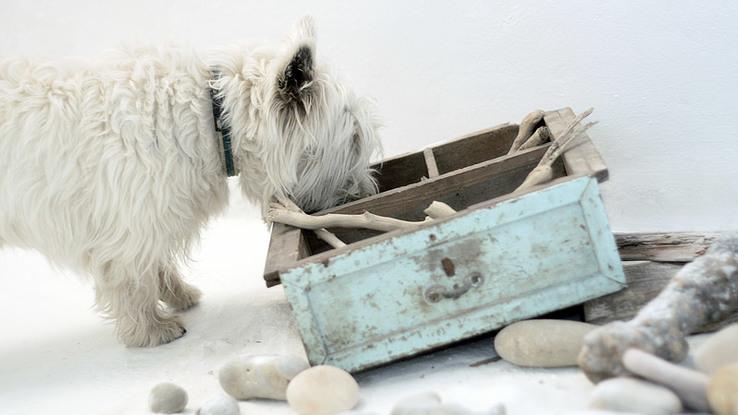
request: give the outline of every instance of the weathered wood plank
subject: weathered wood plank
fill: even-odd
[[[380,193],[410,184],[419,182],[423,177],[427,177],[427,173],[425,163],[425,159],[421,151],[407,154],[389,159],[373,166],[377,172],[376,177]]]
[[[516,135],[518,126],[509,124],[504,124],[474,132],[430,148],[433,152],[435,161],[440,175],[457,169],[486,161],[506,154],[510,144]],[[379,190],[382,192],[421,181],[423,177],[429,177],[423,150],[404,154],[389,158],[373,166],[378,173]]]
[[[623,262],[628,287],[621,291],[586,302],[584,306],[585,320],[595,324],[602,324],[619,320],[628,320],[634,317],[642,307],[659,294],[677,272],[681,269],[684,264],[646,261]],[[701,328],[699,332],[708,332],[717,330],[727,325],[738,321],[738,312],[728,319],[717,324],[707,325]]]
[[[701,233],[695,232],[675,232],[671,233],[616,233],[615,236],[622,260],[627,261],[638,261],[643,260],[663,262],[689,262],[704,253],[720,234],[716,232]]]
[[[284,224],[274,223],[271,230],[270,243],[265,265],[264,278],[268,287],[280,284],[279,271],[305,257],[309,256],[308,246],[303,235],[303,230],[292,227]]]
[[[439,176],[439,171],[435,159],[432,148],[425,148],[423,153],[425,160],[428,175],[427,178],[433,178]]]
[[[505,124],[488,129],[478,131],[432,147],[439,173],[442,174],[507,155],[509,149],[518,131],[518,126],[513,124]]]
[[[512,155],[480,163],[426,180],[352,202],[316,213],[317,215],[329,213],[362,213],[368,209],[375,214],[410,220],[420,220],[424,218],[423,210],[433,201],[441,201],[448,204],[455,209],[459,210],[476,203],[509,193],[522,183],[530,170],[535,167],[548,146],[544,145]],[[467,194],[464,189],[481,184],[486,187],[486,191]],[[475,199],[470,202],[468,198]]]
[[[582,174],[587,174],[592,175],[597,178],[599,182],[607,181],[608,173],[607,167],[588,135],[584,133],[569,147],[563,155],[564,164],[569,175]],[[576,116],[570,107],[547,112],[544,118],[545,122],[553,136],[557,137],[563,133],[569,124]]]

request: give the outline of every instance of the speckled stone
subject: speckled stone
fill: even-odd
[[[671,415],[682,411],[682,405],[676,394],[664,387],[632,378],[612,378],[598,383],[592,393],[589,406],[594,409],[601,409],[619,412],[630,412],[645,415]]]
[[[738,363],[738,324],[733,324],[712,335],[699,347],[694,351],[694,360],[696,368],[705,374],[711,374],[720,368],[734,363]]]
[[[738,415],[738,364],[733,364],[718,369],[712,376],[708,384],[707,391],[708,400],[713,411],[719,415]]]
[[[291,408],[301,415],[333,415],[353,409],[357,405],[359,398],[359,385],[349,373],[339,368],[325,365],[310,368],[300,373],[290,382],[286,392],[287,400]]]
[[[170,383],[160,383],[153,387],[149,395],[149,409],[155,413],[164,413],[169,414],[182,412],[186,406],[188,401],[188,396],[185,390],[176,384]]]
[[[208,400],[197,410],[196,415],[240,415],[240,410],[238,402],[236,399],[229,395],[222,395]]]
[[[244,355],[236,358],[225,364],[219,371],[219,382],[225,392],[237,399],[244,400],[255,398],[286,400],[286,390],[289,383],[297,374],[310,367],[305,359],[293,356],[269,355]]]
[[[597,326],[585,323],[565,320],[541,319],[517,322],[506,327],[497,334],[494,341],[495,349],[502,359],[519,366],[532,367],[564,367],[577,365],[577,358],[583,343],[583,337]]]

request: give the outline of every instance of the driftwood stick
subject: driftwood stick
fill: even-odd
[[[426,215],[433,219],[437,219],[453,215],[456,211],[445,203],[437,201],[433,201],[428,208],[423,211]]]
[[[412,228],[417,227],[433,219],[427,219],[423,221],[414,222],[376,215],[369,212],[365,212],[357,215],[347,214],[328,214],[320,216],[314,216],[306,214],[302,212],[297,212],[282,208],[279,206],[274,206],[267,212],[267,221],[282,223],[300,228],[313,230],[332,227],[345,228],[361,228],[389,232],[397,229]]]
[[[518,133],[511,146],[508,154],[513,154],[520,150],[519,149],[530,137],[543,119],[544,115],[544,111],[540,110],[536,110],[526,115],[520,124]]]
[[[714,243],[705,254],[682,268],[657,297],[641,309],[634,319],[626,322],[613,322],[592,331],[585,336],[583,347],[578,358],[579,365],[591,381],[596,382],[612,377],[630,374],[622,362],[622,357],[627,349],[636,348],[673,362],[680,362],[686,357],[689,347],[684,337],[694,332],[704,323],[720,321],[738,309],[738,233],[726,235]]]
[[[553,164],[566,149],[569,144],[577,137],[596,123],[589,123],[581,126],[581,121],[592,113],[593,109],[589,108],[577,116],[568,126],[561,136],[555,138],[537,165],[528,175],[524,181],[513,193],[517,193],[537,185],[551,181],[553,177],[553,172],[552,168]]]
[[[340,240],[336,235],[329,231],[323,228],[324,229],[318,229],[314,231],[318,238],[324,241],[334,248],[341,248],[346,246],[347,244]]]
[[[334,248],[341,248],[347,245],[336,236],[336,235],[324,228],[314,230],[318,238],[324,241]],[[284,197],[277,197],[278,201],[282,208],[286,209],[293,212],[304,213],[301,208],[294,203],[291,199]]]
[[[552,141],[552,135],[548,127],[542,126],[536,130],[534,134],[528,139],[519,147],[518,151],[524,150],[538,146],[548,141]]]

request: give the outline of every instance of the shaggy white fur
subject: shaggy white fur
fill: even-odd
[[[155,346],[180,337],[186,331],[174,315],[161,308],[160,300],[175,310],[185,310],[198,302],[201,292],[183,281],[177,269],[205,222],[225,207],[228,195],[221,140],[214,128],[210,92],[213,87],[223,99],[224,117],[232,130],[234,156],[244,194],[265,209],[274,197],[289,197],[306,211],[320,210],[376,191],[369,160],[380,150],[376,122],[370,102],[353,95],[323,67],[314,64],[315,46],[312,21],[305,17],[282,45],[275,47],[231,47],[202,59],[193,53],[176,48],[123,50],[95,63],[47,63],[13,59],[0,64],[0,244],[38,249],[55,263],[94,277],[98,308],[115,321],[118,337],[129,346]]]

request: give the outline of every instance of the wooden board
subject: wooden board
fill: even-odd
[[[589,301],[584,304],[585,321],[595,324],[603,324],[614,321],[623,320],[629,320],[634,317],[641,308],[658,295],[676,273],[682,268],[684,264],[646,261],[628,261],[623,264],[628,287],[622,291]],[[733,323],[738,322],[738,313],[734,313],[731,317],[717,324],[709,324],[700,328],[699,332],[705,332],[714,331]]]
[[[274,223],[271,230],[270,245],[267,254],[264,277],[268,288],[279,283],[279,270],[283,269],[303,258],[309,255],[309,253],[303,230],[279,223]]]
[[[460,169],[507,155],[509,149],[518,131],[518,125],[504,124],[488,129],[478,131],[444,143],[431,147],[440,174],[448,173]]]
[[[672,233],[616,233],[615,235],[622,260],[627,261],[637,261],[644,260],[662,262],[689,262],[698,256],[702,255],[720,234],[715,232],[706,233],[688,232],[674,232]]]
[[[512,322],[571,306],[622,289],[624,276],[613,236],[610,232],[596,181],[593,177],[567,177],[528,192],[478,204],[466,210],[415,229],[400,230],[302,260],[281,274],[286,295],[291,305],[311,364],[330,364],[351,371],[357,371],[496,329]]]

